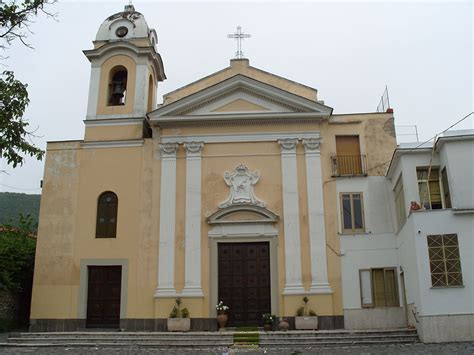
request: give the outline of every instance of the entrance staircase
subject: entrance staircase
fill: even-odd
[[[394,329],[392,330],[348,330],[314,331],[277,331],[267,332],[259,330],[246,332],[240,331],[204,332],[175,333],[165,332],[77,332],[43,333],[11,333],[4,343],[0,343],[0,354],[3,348],[24,347],[37,348],[51,347],[62,348],[127,348],[132,347],[164,349],[169,348],[184,348],[207,349],[226,348],[252,345],[261,348],[285,348],[298,349],[324,347],[331,347],[359,345],[379,345],[415,343],[419,341],[416,330],[410,329]]]

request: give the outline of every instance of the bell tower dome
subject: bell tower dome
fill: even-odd
[[[135,10],[134,5],[126,5],[123,11],[110,16],[101,23],[96,36],[93,49],[83,51],[91,63],[91,72],[86,122],[86,135],[85,140],[89,140],[93,137],[98,140],[105,139],[98,136],[89,128],[96,127],[113,126],[114,122],[123,127],[126,121],[136,125],[140,123],[146,124],[146,113],[156,109],[156,95],[158,83],[166,79],[162,59],[157,50],[158,37],[155,30],[149,27],[143,15]],[[126,137],[131,139],[136,137]]]

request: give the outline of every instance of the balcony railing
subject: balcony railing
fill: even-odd
[[[332,176],[367,176],[366,155],[339,155],[337,156],[331,156],[332,168]]]

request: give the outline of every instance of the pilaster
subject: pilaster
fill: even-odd
[[[185,236],[185,285],[182,294],[183,296],[198,297],[202,297],[203,293],[201,285],[201,153],[203,146],[203,142],[191,142],[183,144],[186,150],[186,183]]]
[[[305,150],[306,170],[307,182],[309,234],[310,244],[311,266],[311,274],[312,280],[310,289],[310,293],[333,293],[328,282],[326,248],[324,210],[323,189],[321,167],[320,145],[322,140],[314,138],[303,140]]]
[[[174,285],[174,269],[175,247],[176,200],[176,155],[179,144],[173,143],[160,144],[161,158],[162,163],[161,180],[160,209],[159,242],[158,279],[158,286],[155,292],[155,297],[172,297],[176,295],[176,291]]]
[[[285,252],[285,287],[283,293],[284,295],[304,293],[304,288],[302,283],[301,264],[300,230],[299,217],[299,197],[298,193],[297,172],[296,150],[298,139],[294,138],[288,138],[277,141],[279,142],[281,149],[282,177],[283,191],[283,210],[284,230]]]

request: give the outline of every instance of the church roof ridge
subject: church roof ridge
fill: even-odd
[[[269,83],[268,80],[260,80],[263,78],[254,77],[248,73],[248,70],[257,72],[265,76],[272,77],[298,87],[302,89],[306,93],[294,93],[307,99],[317,102],[317,89],[309,86],[264,70],[251,66],[247,58],[241,59],[231,59],[231,65],[178,88],[163,95],[163,106],[191,95],[206,88],[240,74],[258,81],[260,81],[273,86],[278,87],[275,83]],[[226,72],[230,72],[234,71],[236,73],[227,77],[217,78],[221,75]],[[182,95],[174,95],[182,91],[186,91],[188,88],[189,92]],[[205,81],[209,81],[208,85],[199,86],[199,84],[207,82]],[[284,89],[280,87],[281,89],[292,92],[292,89]],[[197,87],[193,91],[192,89],[193,85]],[[248,68],[242,70],[236,68]],[[216,78],[213,82],[212,78]]]

